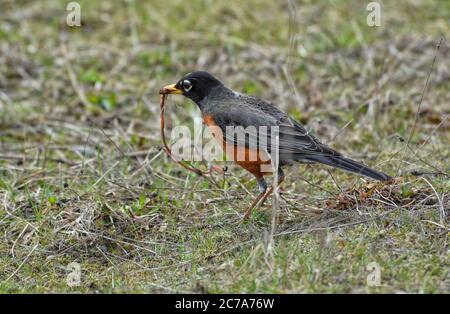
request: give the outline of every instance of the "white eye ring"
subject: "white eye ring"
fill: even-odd
[[[182,85],[185,92],[189,92],[187,91],[191,90],[192,86],[191,82],[188,80],[184,80]]]

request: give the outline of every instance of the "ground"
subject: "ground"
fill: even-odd
[[[0,235],[0,293],[53,292],[124,293],[143,292],[253,292],[386,293],[390,292],[449,293],[449,220],[450,96],[449,1],[381,1],[381,26],[368,27],[366,1],[136,1],[81,1],[81,27],[68,27],[66,1],[7,1],[2,1],[0,13]],[[214,174],[214,184],[178,166],[162,152],[159,131],[159,89],[195,69],[206,69],[233,89],[268,99],[311,129],[322,141],[350,156],[397,178],[386,185],[321,166],[297,165],[287,171],[276,219],[272,221],[272,198],[245,223],[242,215],[257,193],[256,181],[247,173],[231,164],[225,176]],[[168,128],[183,124],[192,127],[200,115],[195,105],[179,96],[170,96],[165,108]]]

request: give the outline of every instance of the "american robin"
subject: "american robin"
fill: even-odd
[[[273,105],[261,99],[234,91],[228,88],[220,81],[207,72],[201,71],[196,71],[186,75],[175,84],[165,86],[159,93],[164,94],[181,94],[196,103],[201,111],[205,124],[211,128],[215,137],[226,151],[228,156],[239,165],[254,175],[257,181],[260,193],[256,199],[246,211],[245,218],[249,216],[253,208],[260,203],[272,192],[272,188],[268,189],[264,176],[271,174],[275,168],[267,167],[271,162],[273,146],[267,143],[275,143],[277,150],[278,166],[277,172],[279,185],[285,177],[281,167],[297,162],[320,163],[362,175],[381,181],[390,180],[389,176],[346,157],[322,143],[317,139],[298,122]],[[246,132],[245,136],[240,136],[236,129]],[[233,150],[230,157],[229,150],[230,146]],[[238,156],[238,152],[244,153]],[[277,140],[273,141],[275,135]]]

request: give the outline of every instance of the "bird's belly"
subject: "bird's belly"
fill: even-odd
[[[212,116],[204,115],[203,119],[205,123],[209,128],[222,150],[225,152],[229,160],[233,161],[243,168],[255,175],[255,176],[260,177],[264,175],[272,173],[270,157],[265,151],[256,149],[251,149],[244,146],[241,146],[226,142],[223,135],[220,127],[215,122]]]
[[[227,154],[228,158],[235,162],[240,166],[253,174],[257,176],[267,175],[272,173],[272,168],[270,158],[264,151],[255,149],[251,149],[241,146],[230,144],[224,142],[222,146],[225,150]]]

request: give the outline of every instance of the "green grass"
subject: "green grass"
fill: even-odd
[[[0,14],[0,230],[0,293],[60,292],[85,293],[181,292],[370,293],[446,293],[450,292],[448,235],[450,128],[448,120],[450,96],[448,86],[450,62],[448,42],[450,7],[442,2],[420,1],[382,2],[382,27],[367,27],[365,4],[359,1],[236,1],[81,1],[83,27],[71,29],[65,25],[65,4],[59,0],[6,2]],[[288,170],[272,243],[271,238],[271,201],[244,223],[241,217],[258,189],[251,175],[232,165],[225,177],[215,175],[217,186],[184,170],[164,155],[160,147],[158,89],[195,69],[207,69],[234,89],[266,98],[312,129],[320,139],[346,154],[399,178],[389,185],[374,186],[348,173],[304,164]],[[197,108],[187,100],[171,96],[165,110],[169,128],[183,124],[193,127],[193,117],[200,117]],[[441,36],[445,39],[440,47],[419,112],[416,128],[407,147],[425,83]],[[78,262],[81,268],[80,285],[68,286],[68,264]],[[380,267],[380,287],[367,284],[373,262]]]

